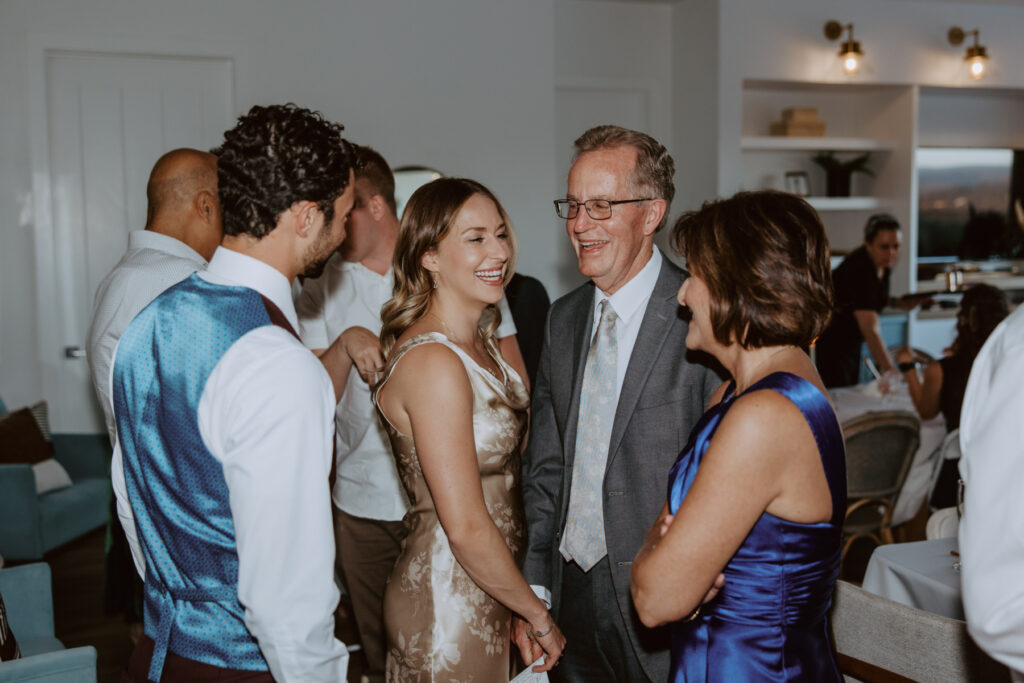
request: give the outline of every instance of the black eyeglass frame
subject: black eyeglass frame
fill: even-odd
[[[577,200],[564,199],[554,200],[553,203],[556,209],[556,215],[565,220],[572,220],[578,217],[579,207],[583,206],[590,218],[594,220],[606,220],[612,217],[612,209],[615,205],[642,202],[645,201],[652,201],[657,198],[639,198],[620,200],[611,200],[594,198],[581,202]],[[602,202],[608,204],[608,215],[600,218],[593,215],[590,205],[597,202]],[[571,212],[571,203],[577,204],[575,214],[563,216],[560,210],[561,205],[565,205],[567,215]]]

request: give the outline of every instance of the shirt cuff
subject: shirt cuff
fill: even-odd
[[[547,587],[536,585],[531,585],[530,587],[539,599],[545,603],[547,609],[551,610],[551,591]]]

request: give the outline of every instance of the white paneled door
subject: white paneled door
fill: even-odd
[[[45,101],[40,101],[46,124],[33,127],[33,146],[43,146],[33,154],[37,213],[37,229],[40,355],[44,395],[50,404],[52,426],[56,431],[102,433],[106,431],[92,387],[84,351],[95,289],[124,252],[129,231],[144,228],[146,213],[145,187],[150,168],[160,155],[179,146],[206,149],[218,145],[233,116],[232,64],[226,59],[45,51]]]

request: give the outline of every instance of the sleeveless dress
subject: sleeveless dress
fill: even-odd
[[[713,602],[704,605],[695,621],[672,624],[672,681],[676,683],[700,681],[736,682],[741,681],[841,681],[827,627],[827,614],[840,567],[842,522],[846,505],[845,450],[841,430],[827,398],[810,382],[793,374],[776,372],[751,385],[746,392],[767,389],[784,395],[800,409],[816,440],[833,502],[833,515],[829,522],[809,524],[788,521],[764,512],[725,568],[725,585]],[[670,472],[668,493],[670,513],[675,513],[688,492],[714,433],[735,399],[733,382],[720,403],[708,410],[694,428],[689,441]]]
[[[377,395],[407,351],[422,344],[441,343],[455,352],[463,362],[472,387],[474,441],[487,510],[518,562],[525,548],[525,526],[520,485],[520,447],[526,431],[529,399],[524,383],[492,345],[487,349],[502,370],[504,382],[495,377],[444,335],[431,332],[412,337],[392,353],[383,378],[372,395],[390,440],[400,477],[411,504],[403,522],[408,533],[386,589],[384,599],[385,624],[388,642],[387,681],[393,683],[448,681],[486,683],[510,680],[510,611],[479,588],[454,557],[438,517],[411,437],[394,429],[377,404]]]

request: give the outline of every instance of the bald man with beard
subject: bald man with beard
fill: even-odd
[[[87,354],[93,385],[102,408],[111,445],[115,444],[116,432],[109,388],[111,362],[118,341],[132,319],[164,290],[196,271],[204,269],[222,238],[221,215],[218,197],[216,157],[210,153],[182,147],[166,153],[154,165],[147,184],[147,222],[144,230],[130,232],[127,252],[97,288],[92,319],[87,339]],[[124,533],[117,519],[111,500],[111,543],[107,556],[105,585],[105,606],[108,614],[123,614],[130,625],[129,634],[133,642],[142,634],[141,581],[134,569]]]

